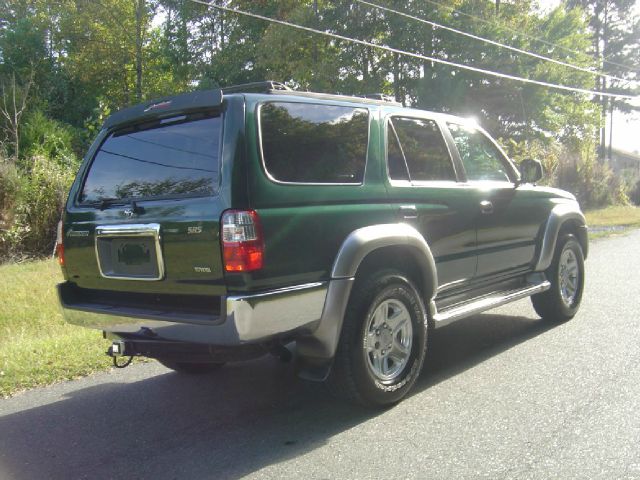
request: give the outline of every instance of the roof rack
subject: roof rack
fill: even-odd
[[[393,96],[382,93],[373,93],[371,94],[367,94],[363,95],[363,98],[372,99],[390,103],[399,104]]]
[[[273,91],[291,91],[291,88],[280,82],[272,81],[261,81],[259,82],[254,82],[226,87],[221,89],[223,93],[231,94],[232,93],[267,93]]]
[[[402,104],[396,101],[394,97],[381,93],[352,96],[302,91],[294,90],[280,82],[272,81],[260,81],[226,87],[221,89],[223,94],[244,93],[268,93],[293,95],[306,97],[356,102],[383,105],[403,106]]]

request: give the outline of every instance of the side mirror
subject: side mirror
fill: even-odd
[[[543,178],[543,168],[541,162],[537,160],[529,159],[524,159],[519,165],[519,169],[521,176],[521,183],[535,183]]]

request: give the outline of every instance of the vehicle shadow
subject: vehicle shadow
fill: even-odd
[[[63,400],[0,417],[0,478],[14,479],[121,478],[239,478],[268,466],[302,455],[324,445],[331,437],[384,413],[352,406],[332,399],[321,386],[296,380],[292,366],[268,357],[254,361],[231,365],[210,376],[191,377],[169,372],[129,383],[104,383],[72,392]],[[427,366],[416,387],[415,395],[442,381],[546,331],[549,326],[535,318],[482,314],[434,331]],[[165,372],[148,364],[149,372]]]

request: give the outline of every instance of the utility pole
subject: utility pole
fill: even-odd
[[[312,56],[314,68],[314,75],[317,71],[318,57],[318,52],[317,41],[313,41]],[[314,27],[317,28],[319,27],[318,2],[318,0],[313,0],[314,23]]]
[[[145,5],[145,0],[137,0],[136,5],[136,99],[138,103],[142,101],[142,75],[143,71],[142,60],[142,45],[143,41],[142,36],[142,28],[143,12]]]
[[[607,56],[608,52],[609,30],[609,1],[605,0],[604,5],[604,16],[602,30],[602,36],[601,67],[603,71],[606,71],[604,60]],[[601,122],[600,149],[600,159],[603,164],[606,157],[606,121],[608,105],[608,97],[602,96],[600,97],[601,105]],[[601,77],[601,92],[605,92],[607,89],[607,81],[606,77]]]
[[[609,137],[608,158],[609,162],[611,165],[612,157],[612,152],[613,146],[612,148],[613,134],[613,120],[614,106],[614,102],[612,98],[610,101],[610,110],[609,114],[610,128]]]

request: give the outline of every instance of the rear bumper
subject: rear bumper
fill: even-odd
[[[181,313],[178,309],[144,308],[137,306],[118,306],[97,302],[89,302],[73,294],[73,287],[68,283],[58,284],[59,298],[66,321],[72,324],[98,329],[113,334],[139,335],[148,338],[222,346],[234,346],[249,343],[259,343],[281,337],[310,334],[316,329],[321,319],[327,293],[328,282],[319,282],[246,295],[222,297],[219,312],[207,315]]]

